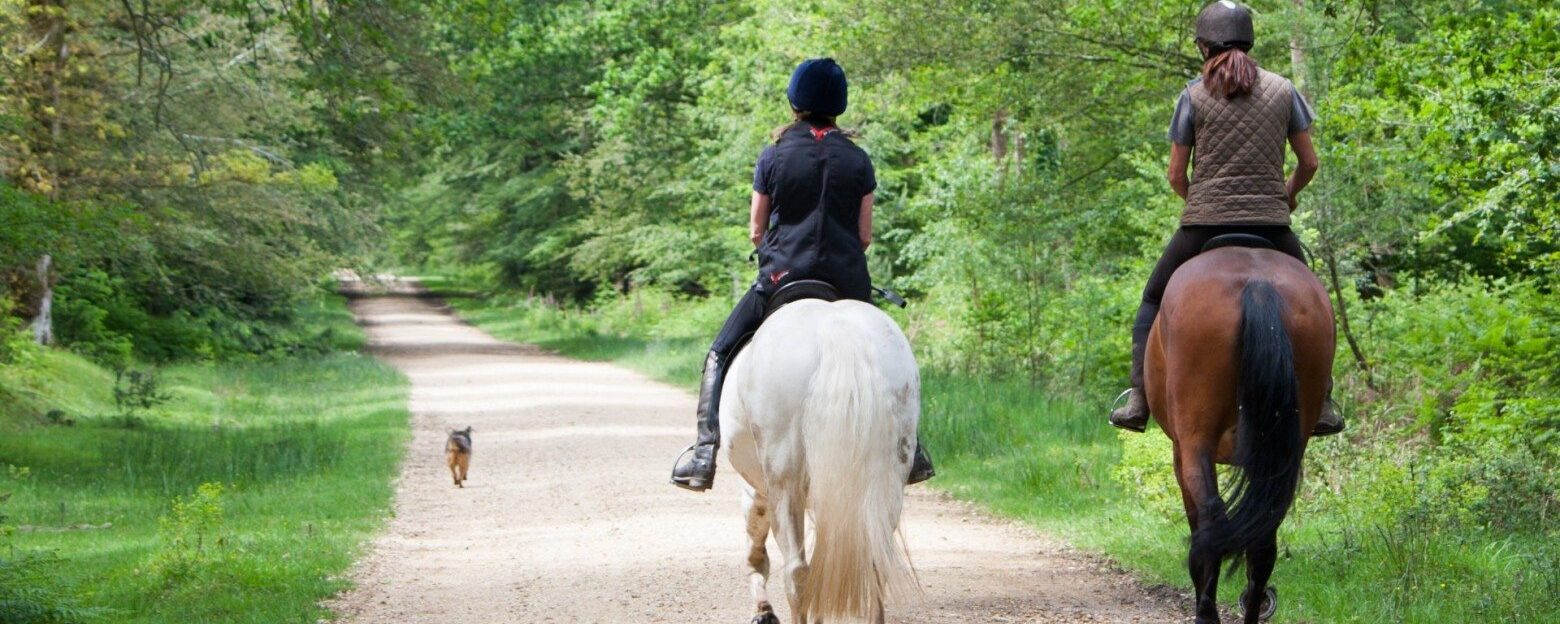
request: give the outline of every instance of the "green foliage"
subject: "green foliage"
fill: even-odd
[[[56,291],[55,324],[62,343],[95,360],[114,367],[122,367],[130,364],[135,344],[129,333],[150,324],[150,315],[134,301],[122,279],[111,276],[101,270],[88,270],[60,285]]]
[[[329,270],[363,261],[370,253],[379,196],[401,161],[389,161],[371,176],[361,169],[409,146],[402,132],[386,132],[383,124],[406,119],[417,90],[384,78],[389,72],[409,82],[419,75],[416,54],[381,54],[408,39],[384,39],[384,31],[416,27],[417,3],[397,2],[319,14],[322,7],[275,1],[249,3],[158,0],[139,3],[9,3],[0,12],[0,46],[6,50],[0,71],[0,172],[0,279],[24,316],[35,314],[46,280],[62,289],[63,341],[101,362],[122,366],[132,356],[160,361],[299,350],[270,323],[287,321],[292,308]],[[33,269],[44,254],[52,257],[55,269],[41,281]]]
[[[49,553],[16,553],[14,549],[0,554],[0,621],[9,624],[76,624],[90,621],[105,613],[105,609],[83,608],[76,599],[54,587],[54,573],[64,562],[60,556]]]
[[[1138,501],[1148,510],[1170,522],[1181,520],[1185,511],[1173,468],[1173,450],[1169,438],[1155,428],[1146,434],[1119,433],[1122,449],[1121,459],[1111,470],[1111,478],[1125,493],[1129,499]]]
[[[24,331],[22,320],[10,312],[15,306],[5,292],[0,290],[0,366],[12,365],[24,362],[37,350],[30,332]]]
[[[364,541],[382,529],[407,433],[405,381],[391,368],[354,352],[364,339],[339,297],[301,306],[297,314],[309,326],[293,332],[328,336],[329,354],[308,357],[169,364],[157,369],[162,391],[176,398],[143,415],[141,427],[127,428],[115,424],[114,373],[64,350],[41,350],[25,369],[0,365],[0,459],[30,467],[29,477],[17,480],[0,471],[0,491],[13,493],[2,509],[10,523],[38,528],[12,534],[0,554],[51,553],[58,558],[41,569],[50,591],[74,598],[71,604],[111,608],[85,621],[123,623],[204,622],[312,622],[329,616],[321,601],[345,588],[347,571]],[[54,421],[44,415],[56,409],[69,415]]]
[[[164,390],[156,372],[130,369],[117,369],[115,375],[113,394],[116,414],[121,420],[132,421],[139,419],[143,413],[166,403],[172,399],[172,395]]]
[[[220,566],[230,557],[231,539],[224,528],[224,487],[219,483],[203,483],[191,494],[174,498],[168,513],[161,518],[159,531],[163,544],[150,565],[170,584],[187,580],[204,570]]]
[[[83,608],[73,597],[59,589],[53,571],[64,563],[62,558],[51,552],[18,551],[11,539],[16,527],[10,526],[4,505],[14,494],[10,491],[0,490],[0,622],[20,624],[73,624],[86,621],[104,612],[100,609]],[[31,472],[27,467],[6,464],[6,480],[13,482],[28,478]]]
[[[1554,453],[1560,438],[1560,354],[1560,315],[1554,308],[1552,295],[1531,282],[1470,283],[1413,285],[1391,292],[1366,306],[1363,339],[1376,356],[1378,371],[1385,381],[1381,391],[1390,396],[1407,434],[1428,433],[1432,439],[1476,446],[1492,441],[1506,448],[1527,447],[1553,463],[1560,458]]]

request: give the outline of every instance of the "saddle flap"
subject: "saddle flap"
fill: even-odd
[[[1241,233],[1232,233],[1215,236],[1206,243],[1199,252],[1204,253],[1222,247],[1241,247],[1263,249],[1276,249],[1275,245],[1267,239],[1256,235]]]

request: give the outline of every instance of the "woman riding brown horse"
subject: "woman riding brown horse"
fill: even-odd
[[[1184,90],[1172,121],[1170,183],[1187,202],[1181,227],[1171,239],[1145,290],[1134,332],[1133,384],[1127,405],[1110,415],[1112,425],[1142,432],[1151,413],[1173,442],[1175,469],[1192,534],[1188,566],[1196,591],[1196,623],[1219,623],[1216,589],[1223,561],[1244,559],[1248,566],[1248,587],[1242,599],[1247,624],[1256,623],[1276,607],[1276,593],[1266,586],[1276,559],[1276,533],[1295,497],[1308,437],[1342,431],[1342,422],[1327,406],[1335,344],[1330,303],[1322,285],[1305,266],[1303,250],[1288,224],[1299,195],[1319,166],[1310,142],[1311,109],[1287,79],[1262,69],[1246,54],[1254,38],[1250,11],[1228,0],[1208,5],[1197,18],[1197,42],[1205,57],[1204,75]],[[1214,464],[1236,466],[1227,502],[1220,495]],[[1284,146],[1290,144],[1300,163],[1292,178],[1284,179]],[[1193,160],[1193,180],[1186,180],[1187,160]]]
[[[1208,241],[1222,234],[1239,233],[1265,238],[1273,247],[1304,262],[1303,246],[1288,225],[1300,194],[1320,167],[1308,133],[1315,115],[1300,93],[1283,77],[1261,69],[1247,53],[1255,37],[1249,10],[1228,0],[1207,5],[1197,19],[1197,43],[1206,60],[1203,75],[1189,83],[1177,101],[1169,133],[1172,145],[1167,176],[1173,189],[1186,201],[1180,227],[1169,240],[1146,285],[1133,327],[1131,383],[1126,404],[1109,415],[1112,426],[1142,433],[1151,417],[1143,388],[1143,349],[1171,276],[1184,263],[1197,255]],[[1329,404],[1312,435],[1330,435],[1343,431],[1344,423]],[[1292,178],[1284,178],[1284,148],[1287,141],[1299,161]],[[1193,164],[1192,178],[1188,181],[1187,164]]]
[[[1265,586],[1275,563],[1277,530],[1293,501],[1306,443],[1323,410],[1335,347],[1332,310],[1323,286],[1302,262],[1272,249],[1225,247],[1205,252],[1182,266],[1168,283],[1158,321],[1148,336],[1145,367],[1147,399],[1152,413],[1173,443],[1175,469],[1192,535],[1188,567],[1195,587],[1197,624],[1219,623],[1216,598],[1221,562],[1244,557],[1248,571],[1248,585],[1243,598],[1246,624],[1257,623],[1266,603],[1268,614],[1276,605],[1276,594]],[[1216,463],[1237,466],[1228,502],[1221,499],[1214,467]]]

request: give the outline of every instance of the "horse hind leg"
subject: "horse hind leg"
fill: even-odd
[[[782,555],[785,561],[786,589],[792,624],[807,624],[808,618],[802,598],[807,581],[808,571],[805,548],[805,494],[800,492],[777,490],[779,494],[772,510],[771,527]]]
[[[1246,551],[1248,583],[1242,598],[1245,624],[1255,624],[1267,620],[1276,608],[1276,593],[1269,595],[1267,585],[1275,565],[1277,552],[1276,531],[1260,543]]]
[[[1193,535],[1188,555],[1188,569],[1196,594],[1196,624],[1219,624],[1220,620],[1217,603],[1217,588],[1220,572],[1221,556],[1198,539],[1199,533],[1214,523],[1222,521],[1224,515],[1223,504],[1218,495],[1216,478],[1210,452],[1188,449],[1176,444],[1175,469],[1188,519]]]
[[[770,562],[767,551],[766,544],[771,527],[770,514],[767,501],[749,488],[744,491],[742,501],[749,540],[749,553],[748,557],[750,592],[755,604],[755,614],[750,624],[780,624],[767,595],[767,580],[770,570]]]

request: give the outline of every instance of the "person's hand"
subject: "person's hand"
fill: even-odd
[[[1288,193],[1288,199],[1289,209],[1292,214],[1296,210],[1298,206],[1298,198],[1297,194],[1293,193]]]
[[[754,233],[750,235],[750,239],[752,243],[755,248],[760,247],[764,237],[764,233],[760,232],[758,233]]]

